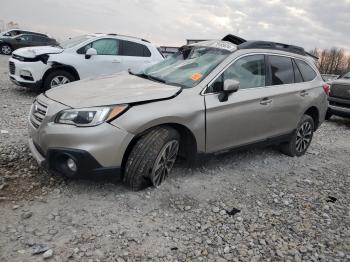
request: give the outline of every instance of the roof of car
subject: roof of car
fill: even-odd
[[[86,34],[93,37],[120,37],[132,39],[141,41],[149,43],[151,42],[147,40],[142,38],[131,36],[125,35],[114,33],[107,33],[109,34],[101,33],[94,33],[90,34]]]
[[[36,32],[28,30],[20,29],[12,29],[7,31],[1,32],[5,34],[6,33],[14,31],[19,31],[23,32],[20,34],[33,34],[45,36],[49,36],[47,34]]]
[[[248,41],[244,39],[234,35],[230,34],[227,34],[222,40],[231,42],[232,43],[237,45],[238,49],[263,49],[278,50],[290,53],[299,54],[297,55],[307,56],[311,57],[315,59],[319,58],[305,51],[303,47],[299,47],[299,46],[281,43],[269,41],[264,41],[258,40],[252,41]]]

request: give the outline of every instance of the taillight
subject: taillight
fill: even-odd
[[[328,95],[329,95],[330,91],[330,85],[326,84],[324,84],[323,87],[324,92]]]

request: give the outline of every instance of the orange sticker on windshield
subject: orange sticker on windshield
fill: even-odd
[[[202,76],[202,74],[198,73],[193,73],[190,78],[191,79],[194,81],[198,81]]]

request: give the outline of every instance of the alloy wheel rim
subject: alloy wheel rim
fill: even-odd
[[[177,140],[174,140],[170,141],[163,147],[161,151],[158,155],[153,167],[152,172],[152,182],[154,186],[158,187],[166,178],[169,174],[176,160],[179,148],[179,144]]]
[[[54,87],[69,83],[70,81],[67,77],[63,76],[57,76],[53,78],[50,85],[52,89],[53,86]]]
[[[2,54],[3,52],[6,56],[7,55],[11,53],[11,48],[8,46],[2,46],[1,51],[2,49]]]
[[[300,153],[305,151],[309,145],[311,141],[312,137],[312,125],[308,122],[306,122],[302,124],[297,131],[296,146],[296,150]]]

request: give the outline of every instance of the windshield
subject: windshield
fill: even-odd
[[[350,78],[350,72],[349,72],[345,74],[340,78],[346,78],[346,79]]]
[[[147,77],[151,79],[169,84],[177,85],[186,88],[190,88],[195,86],[199,83],[222,61],[231,53],[227,50],[209,47],[191,46],[187,46],[180,49],[180,51],[168,57],[161,62],[149,67],[142,72],[139,76]]]
[[[86,41],[91,38],[91,36],[85,35],[84,36],[80,36],[69,39],[60,43],[60,46],[65,49],[68,48],[70,48],[80,44]]]

